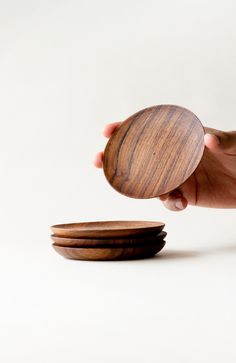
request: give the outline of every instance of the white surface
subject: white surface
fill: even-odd
[[[171,103],[186,107],[195,112],[205,125],[226,130],[235,128],[236,104],[236,48],[235,1],[229,1],[90,1],[0,1],[0,149],[1,171],[0,187],[1,215],[1,246],[0,265],[1,287],[0,314],[0,362],[45,362],[150,362],[235,362],[236,296],[235,292],[236,268],[235,210],[188,209],[178,214],[168,211],[156,200],[133,200],[120,195],[110,188],[101,172],[93,168],[91,161],[95,152],[104,147],[105,142],[100,135],[104,124],[125,118],[135,111],[154,104]],[[167,245],[159,257],[143,261],[98,263],[69,261],[56,254],[50,246],[49,225],[56,223],[80,220],[122,219],[162,220],[166,222]]]

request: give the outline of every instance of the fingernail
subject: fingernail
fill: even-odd
[[[177,200],[176,198],[175,205],[176,209],[182,210],[183,209],[184,209],[183,203],[181,199],[182,198],[178,198]]]

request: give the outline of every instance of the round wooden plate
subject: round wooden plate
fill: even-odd
[[[105,149],[103,160],[103,167],[106,178],[113,188],[124,195],[135,198],[153,198],[171,191],[178,187],[187,180],[197,167],[202,157],[204,149],[204,130],[202,125],[198,118],[190,111],[182,107],[170,105],[161,105],[147,108],[136,113],[128,118],[114,133],[109,140]]]
[[[86,248],[68,247],[64,247],[53,244],[54,250],[64,257],[71,259],[80,260],[124,260],[131,259],[146,258],[154,256],[157,253],[164,247],[166,241],[162,240],[157,243],[144,246],[132,247],[123,247],[95,248]]]
[[[58,237],[95,238],[119,237],[136,236],[134,235],[157,233],[161,231],[165,227],[164,223],[160,222],[138,221],[100,221],[96,222],[92,222],[76,223],[56,225],[52,226],[51,229],[54,235]]]
[[[124,238],[106,238],[94,239],[84,238],[86,239],[80,238],[68,238],[58,237],[54,235],[51,236],[52,239],[57,246],[72,247],[89,247],[96,246],[100,247],[117,246],[122,246],[122,247],[126,246],[143,244],[162,240],[166,237],[167,233],[162,231],[158,235],[156,234],[152,235],[132,236]]]

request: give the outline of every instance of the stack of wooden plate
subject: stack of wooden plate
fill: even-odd
[[[153,256],[161,250],[164,246],[167,233],[163,231],[164,223],[160,222],[136,221],[105,221],[103,222],[92,222],[55,225],[51,227],[53,234],[51,237],[53,241],[53,248],[61,255],[67,258],[82,260],[118,260],[144,258]]]

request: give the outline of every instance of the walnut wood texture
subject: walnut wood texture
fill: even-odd
[[[100,221],[96,222],[92,222],[76,223],[55,225],[51,227],[53,234],[58,237],[81,238],[95,238],[124,237],[133,236],[143,234],[152,234],[156,233],[161,232],[165,225],[161,222],[137,221]]]
[[[103,167],[105,175],[109,183],[119,192],[127,196],[135,198],[151,198],[156,197],[173,190],[181,185],[194,171],[198,165],[202,157],[204,149],[204,130],[200,121],[193,113],[186,109],[178,106],[168,105],[161,105],[147,108],[136,113],[128,118],[114,133],[109,140],[105,149],[103,161]]]
[[[86,248],[66,247],[58,246],[54,243],[53,246],[54,250],[64,257],[71,259],[80,260],[94,260],[92,261],[101,260],[124,260],[131,259],[146,258],[154,256],[157,253],[163,248],[165,244],[164,239],[155,244],[145,245],[146,246],[128,247],[123,248],[121,247],[99,248]]]
[[[139,236],[140,235],[123,238],[104,238],[96,239],[84,238],[86,239],[80,238],[68,238],[58,237],[54,235],[51,236],[52,239],[57,246],[70,247],[95,247],[95,246],[99,247],[120,246],[124,247],[125,246],[129,246],[134,245],[136,246],[141,244],[142,245],[148,244],[152,242],[155,243],[162,240],[166,237],[167,233],[163,231],[158,234],[154,235],[150,234]]]

